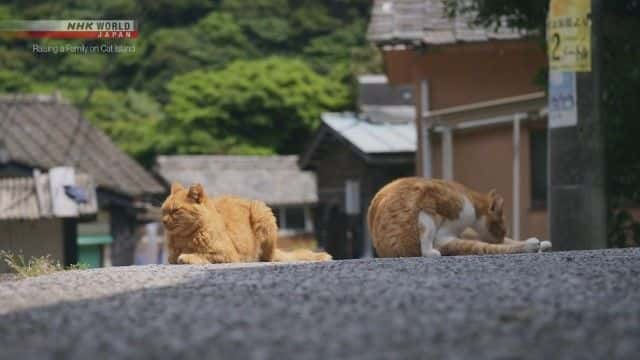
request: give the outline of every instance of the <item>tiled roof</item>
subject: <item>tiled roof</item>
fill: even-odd
[[[105,134],[85,120],[75,107],[70,104],[50,96],[9,95],[0,97],[0,163],[13,162],[36,168],[45,169],[65,165],[74,166],[78,171],[88,173],[95,179],[97,186],[125,195],[132,196],[165,192],[163,186],[138,163],[115,146]]]
[[[237,156],[205,155],[183,156],[176,156],[161,156],[157,157],[156,171],[160,174],[169,182],[179,182],[183,185],[188,186],[195,183],[201,183],[210,196],[229,194],[240,196],[245,198],[261,200],[270,205],[301,204],[317,203],[317,186],[315,176],[312,172],[300,170],[297,164],[298,156]]]
[[[37,190],[36,183],[36,177],[26,177],[8,178],[0,179],[0,220],[21,219],[36,219],[52,217],[51,192],[50,194],[48,175],[44,174],[37,177],[40,191]],[[80,215],[96,214],[97,210],[97,202],[93,180],[86,174],[76,174],[76,184],[82,187],[88,196],[88,201],[84,204],[78,204],[78,211]]]
[[[434,45],[461,42],[473,42],[486,41],[494,39],[501,40],[518,39],[526,35],[525,33],[503,26],[496,30],[473,25],[474,13],[460,14],[451,19],[445,14],[443,0],[375,0],[367,35],[368,39],[380,45],[389,44],[430,44]]]

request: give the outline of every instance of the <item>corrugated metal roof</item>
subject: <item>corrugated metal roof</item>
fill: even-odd
[[[40,192],[36,190],[36,179],[33,177],[28,177],[8,178],[0,179],[0,220],[19,219],[35,219],[52,217],[52,208],[48,174],[38,175]],[[94,183],[90,176],[86,174],[76,174],[76,184],[84,188],[88,196],[88,201],[84,204],[78,204],[78,211],[80,215],[88,215],[97,213],[97,202]]]
[[[137,162],[115,146],[109,137],[88,122],[75,107],[52,96],[22,95],[0,96],[0,161],[8,162],[12,161],[36,168],[47,169],[58,166],[70,165],[83,172],[90,174],[95,180],[98,186],[129,196],[160,193],[164,192],[162,185]]]
[[[526,36],[526,32],[516,30],[506,26],[506,19],[498,31],[472,25],[476,15],[472,13],[460,14],[453,19],[445,15],[443,0],[375,0],[373,7],[367,35],[368,39],[378,44],[393,43],[419,43],[436,45],[441,44],[449,44],[459,42],[473,42],[486,41],[494,39],[501,40],[517,39]]]
[[[158,156],[156,165],[156,169],[168,182],[179,182],[186,186],[196,183],[202,184],[209,196],[215,196],[229,194],[251,199],[261,200],[270,205],[305,204],[315,203],[318,199],[316,178],[314,173],[300,170],[297,164],[298,157],[289,155],[285,156],[240,156],[202,155],[186,156],[179,155],[175,156]]]
[[[399,153],[416,151],[416,129],[413,121],[398,123],[381,122],[377,123],[371,122],[350,113],[324,113],[322,116],[323,123],[329,127],[363,152],[369,154]]]
[[[405,124],[415,120],[415,106],[397,105],[386,106],[374,105],[362,105],[361,108],[362,112],[362,116],[372,123],[392,123]]]

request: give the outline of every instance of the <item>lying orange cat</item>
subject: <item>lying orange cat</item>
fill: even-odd
[[[456,182],[416,177],[397,179],[383,187],[374,197],[368,210],[368,225],[377,254],[382,257],[407,257],[439,255],[498,254],[526,252],[536,252],[549,249],[552,244],[548,241],[541,242],[535,238],[531,238],[524,241],[515,241],[506,237],[506,228],[503,213],[503,198],[493,190],[487,194],[478,193]],[[469,227],[477,233],[479,239],[462,239],[463,234]]]
[[[200,184],[196,184],[187,189],[178,184],[172,184],[171,193],[162,206],[162,219],[167,235],[169,251],[169,263],[194,264],[269,261],[322,261],[331,260],[331,256],[323,252],[312,252],[308,250],[297,250],[290,253],[276,248],[278,232],[275,218],[270,208],[260,201],[252,201],[230,196],[211,198],[206,196],[203,188]]]

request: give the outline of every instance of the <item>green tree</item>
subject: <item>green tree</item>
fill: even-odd
[[[87,119],[104,131],[124,151],[128,153],[146,165],[150,165],[159,146],[161,134],[157,129],[164,117],[161,106],[152,98],[145,94],[131,90],[124,92],[115,92],[102,88],[94,91],[84,112]]]
[[[30,92],[33,86],[33,81],[29,78],[22,74],[15,72],[3,70],[0,70],[0,93],[25,92]]]
[[[234,15],[245,33],[257,47],[266,52],[277,52],[282,53],[291,49],[290,37],[294,34],[289,21],[291,8],[288,0],[222,0],[220,10]]]
[[[168,116],[165,127],[169,133],[173,134],[171,148],[181,153],[237,152],[238,148],[251,153],[263,153],[267,152],[292,153],[300,151],[311,132],[318,125],[322,111],[343,109],[347,104],[347,88],[343,85],[320,76],[301,60],[274,57],[255,61],[238,61],[219,71],[196,71],[175,78],[169,85],[170,101],[166,108]]]
[[[231,15],[226,13],[212,12],[194,25],[184,28],[165,28],[155,31],[143,45],[141,49],[144,55],[136,60],[141,63],[140,71],[132,84],[155,95],[164,103],[167,99],[164,85],[175,76],[196,69],[209,68],[213,69],[220,68],[234,60],[250,58],[254,53],[253,47]]]

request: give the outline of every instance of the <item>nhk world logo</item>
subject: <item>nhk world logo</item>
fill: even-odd
[[[3,33],[22,38],[41,38],[64,39],[129,39],[136,38],[138,34],[135,20],[37,20],[35,21],[4,21],[0,22],[0,33]]]

